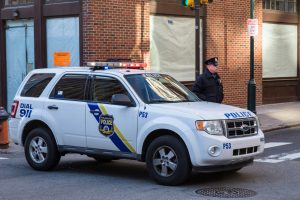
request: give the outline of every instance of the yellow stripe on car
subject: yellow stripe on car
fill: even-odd
[[[128,141],[121,132],[115,124],[114,125],[114,129],[117,135],[121,138],[122,142],[124,142],[124,143],[131,152],[136,153],[135,149],[132,147]],[[103,105],[99,104],[99,107],[102,113],[104,114],[108,114],[107,110],[106,109]]]

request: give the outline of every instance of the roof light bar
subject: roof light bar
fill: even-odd
[[[142,70],[147,67],[147,64],[143,63],[138,63],[120,62],[88,62],[87,65],[88,67],[92,67],[90,68],[95,71],[96,70],[116,69],[117,68],[134,69],[140,69]]]

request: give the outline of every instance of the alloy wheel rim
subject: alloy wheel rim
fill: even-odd
[[[153,155],[152,161],[154,169],[155,169],[156,173],[163,177],[169,177],[173,175],[177,168],[178,164],[178,158],[175,152],[171,147],[167,146],[162,146],[157,149]]]
[[[32,139],[29,146],[29,152],[31,157],[33,161],[37,163],[41,163],[44,162],[47,157],[48,153],[48,148],[47,144],[44,139],[38,136]]]

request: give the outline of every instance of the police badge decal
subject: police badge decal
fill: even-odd
[[[114,119],[112,115],[106,115],[102,114],[100,117],[99,124],[99,132],[105,136],[107,137],[112,135],[114,132]]]

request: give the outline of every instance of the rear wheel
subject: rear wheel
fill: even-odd
[[[30,166],[35,169],[44,171],[51,170],[56,167],[59,162],[61,156],[60,155],[58,151],[56,143],[49,130],[44,128],[37,128],[30,131],[30,132],[26,138],[24,147],[26,159]]]
[[[188,177],[191,171],[191,166],[187,149],[186,148],[182,141],[177,138],[173,136],[162,136],[155,139],[150,145],[147,151],[146,156],[146,160],[147,168],[151,177],[160,184],[165,185],[177,185],[183,183]]]

